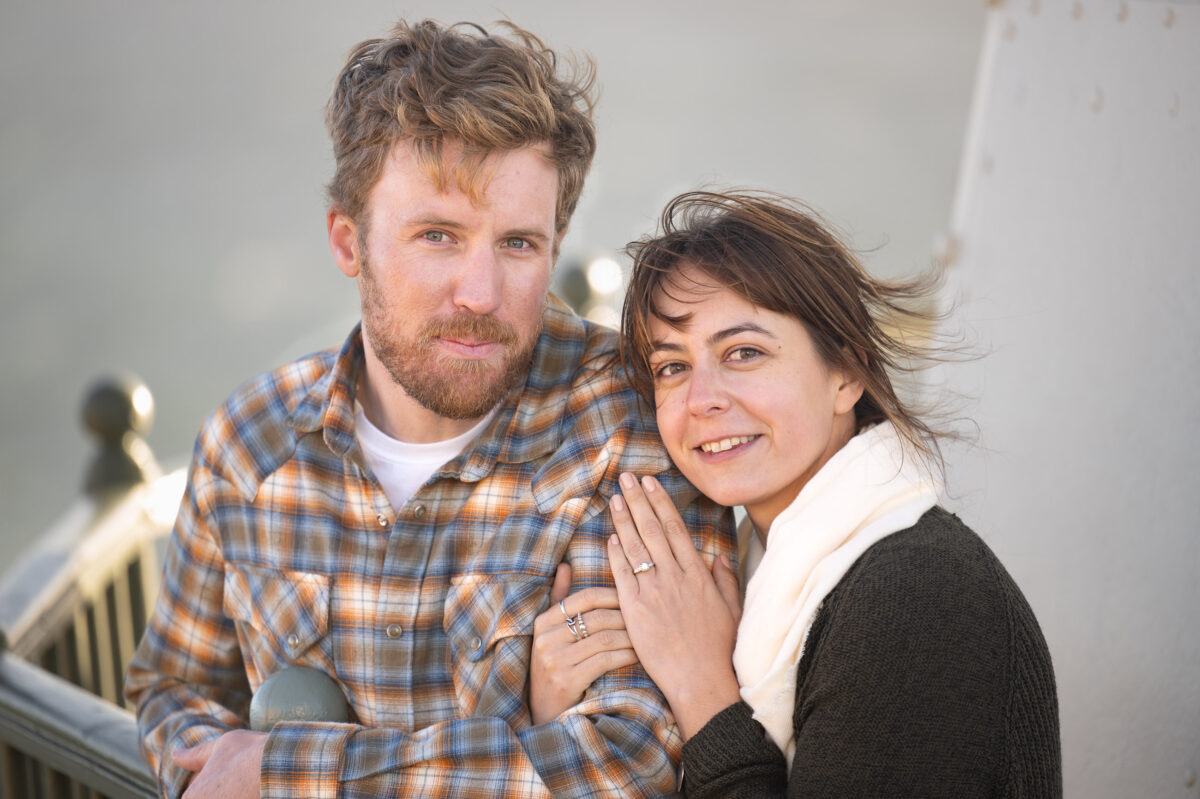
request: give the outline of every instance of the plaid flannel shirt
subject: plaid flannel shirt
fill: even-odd
[[[612,584],[604,544],[614,528],[605,509],[622,471],[657,475],[679,503],[706,559],[734,549],[727,515],[693,489],[671,466],[651,421],[625,385],[603,366],[615,345],[613,332],[584,322],[551,297],[527,384],[508,398],[480,439],[438,470],[402,508],[393,509],[369,470],[353,435],[353,395],[363,356],[358,328],[341,349],[308,357],[246,384],[209,419],[199,435],[156,606],[128,675],[126,693],[135,702],[144,755],[168,797],[180,794],[187,778],[166,753],[246,725],[251,694],[267,677],[292,663],[319,669],[336,678],[350,703],[355,723],[280,723],[270,732],[261,767],[263,797],[499,796],[646,796],[672,792],[682,743],[663,698],[639,666],[609,672],[590,688],[583,701],[547,725],[531,725],[527,688],[533,619],[546,607],[556,565],[566,559],[573,565],[573,589]]]

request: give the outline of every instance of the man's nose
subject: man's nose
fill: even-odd
[[[456,307],[466,309],[478,314],[493,313],[500,307],[504,280],[502,265],[493,247],[477,247],[467,250],[454,284],[454,293],[453,300]]]

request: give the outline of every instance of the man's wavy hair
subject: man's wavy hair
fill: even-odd
[[[928,304],[941,282],[942,272],[936,268],[908,282],[886,282],[870,277],[851,250],[812,209],[788,197],[766,192],[744,191],[725,193],[694,191],[675,197],[662,213],[659,233],[628,244],[626,248],[634,263],[622,313],[621,368],[640,395],[653,405],[654,387],[649,358],[653,348],[648,326],[652,317],[678,328],[691,314],[671,318],[658,309],[656,297],[696,286],[680,278],[682,266],[695,266],[707,284],[730,289],[754,305],[801,321],[826,365],[851,372],[864,384],[864,393],[855,406],[856,431],[888,419],[926,464],[940,470],[944,466],[938,440],[958,435],[934,430],[898,395],[892,380],[947,358],[952,351],[931,345],[933,324],[943,316]]]
[[[398,141],[412,142],[422,167],[441,189],[452,180],[475,201],[481,196],[487,181],[481,167],[489,154],[545,143],[559,176],[556,221],[557,233],[564,231],[578,202],[595,150],[593,111],[594,66],[587,58],[559,75],[559,58],[534,35],[508,22],[497,23],[507,30],[509,37],[494,36],[478,25],[463,23],[447,26],[428,20],[416,23],[398,22],[387,38],[364,40],[350,52],[326,109],[326,122],[333,144],[336,166],[328,191],[331,207],[365,227],[368,195],[380,177],[385,160]],[[462,144],[463,152],[456,164],[446,165],[443,156],[447,142]]]

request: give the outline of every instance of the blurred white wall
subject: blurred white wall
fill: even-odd
[[[565,2],[558,0],[358,0],[347,4],[306,0],[215,0],[184,3],[135,0],[14,0],[0,4],[0,342],[0,553],[20,548],[59,514],[63,497],[78,490],[90,447],[77,418],[83,392],[93,377],[128,369],[145,379],[157,398],[158,420],[149,442],[161,459],[186,455],[201,421],[237,384],[302,349],[340,343],[357,311],[354,286],[333,267],[325,240],[323,187],[332,170],[321,111],[346,53],[358,40],[383,34],[400,17],[490,22],[506,16],[538,33],[554,48],[591,53],[599,69],[598,156],[563,251],[564,260],[610,253],[651,228],[666,198],[704,182],[754,184],[800,195],[849,228],[880,272],[908,272],[926,265],[934,235],[946,226],[984,17],[983,0],[807,0],[803,2],[696,0]]]
[[[961,314],[987,357],[946,371],[952,387],[978,397],[969,413],[979,425],[979,447],[953,453],[949,466],[955,505],[993,547],[1019,582],[1039,617],[1054,657],[1062,714],[1066,794],[1073,797],[1200,797],[1200,580],[1200,210],[1200,4],[1193,2],[1023,2],[999,4],[989,15],[983,62],[951,229],[959,247],[954,273]]]

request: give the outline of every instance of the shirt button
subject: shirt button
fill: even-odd
[[[294,649],[299,645],[299,640],[298,635],[292,634],[286,637],[286,644],[289,649]]]
[[[418,519],[423,518],[426,512],[426,507],[422,504],[416,504],[413,509],[413,513],[414,517]]]
[[[475,637],[471,639],[470,645],[472,650],[479,650],[482,646],[482,641],[480,637]]]
[[[377,520],[378,524],[382,527],[388,527],[388,518],[383,514],[377,514]]]
[[[394,639],[398,638],[403,634],[403,629],[401,625],[393,623],[388,625],[386,628],[386,633],[389,639]]]

